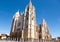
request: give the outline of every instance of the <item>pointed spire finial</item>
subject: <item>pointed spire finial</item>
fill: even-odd
[[[47,26],[45,19],[43,17],[42,23],[46,25]]]
[[[42,24],[45,24],[45,19],[43,17],[42,22]]]
[[[30,3],[28,4],[32,5],[32,4],[31,0],[30,1]]]
[[[45,22],[45,19],[43,17],[42,21]]]
[[[16,14],[19,14],[19,8],[18,11],[17,10]]]
[[[18,11],[19,13],[19,8]]]
[[[30,0],[30,2],[31,4],[31,0]]]

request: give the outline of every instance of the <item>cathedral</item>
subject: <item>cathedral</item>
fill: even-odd
[[[42,23],[38,25],[37,23],[36,25],[36,18],[35,7],[33,6],[31,0],[25,9],[25,12],[24,13],[20,13],[19,10],[17,11],[13,17],[13,19],[10,33],[10,39],[13,40],[18,40],[22,39],[26,40],[30,40],[35,39],[33,40],[40,39],[51,39],[51,35],[49,31],[48,26],[46,23],[45,19],[42,19]]]

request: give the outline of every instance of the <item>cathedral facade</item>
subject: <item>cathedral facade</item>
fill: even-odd
[[[26,40],[37,39],[51,39],[51,34],[49,32],[48,26],[47,25],[44,19],[43,19],[41,24],[39,25],[36,24],[36,18],[35,7],[33,6],[31,1],[30,1],[26,8],[24,13],[20,13],[18,10],[13,17],[13,19],[10,33],[10,39],[13,40],[18,40],[22,39]]]

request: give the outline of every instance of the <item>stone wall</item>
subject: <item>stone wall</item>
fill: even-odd
[[[21,40],[18,42],[60,42],[59,40],[45,40],[39,39],[41,40]],[[4,41],[9,42],[17,42],[19,41],[15,41],[11,40],[13,41],[9,40],[0,40],[0,42],[6,42]]]

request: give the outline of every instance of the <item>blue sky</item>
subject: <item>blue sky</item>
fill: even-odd
[[[60,0],[32,0],[32,4],[35,6],[36,12],[36,22],[37,24],[41,24],[42,20],[43,17],[46,21],[48,25],[50,33],[51,33],[52,37],[59,37],[60,35]],[[12,22],[13,16],[14,15],[16,11],[20,10],[20,12],[24,12],[26,7],[28,4],[30,0],[0,0],[0,33],[5,33],[9,34],[10,32]]]

